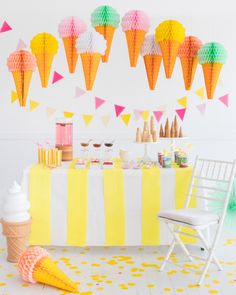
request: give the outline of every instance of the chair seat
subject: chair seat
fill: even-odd
[[[216,214],[209,212],[210,211],[201,210],[193,208],[187,208],[185,209],[169,210],[163,211],[158,214],[158,218],[164,219],[171,220],[176,222],[185,223],[192,226],[201,226],[208,225],[213,223],[217,223],[219,220],[219,216]]]

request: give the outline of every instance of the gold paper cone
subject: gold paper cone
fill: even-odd
[[[31,81],[32,75],[32,71],[14,71],[12,73],[14,80],[19,101],[20,106],[24,107],[25,105],[26,107],[26,102],[28,94],[29,86]]]
[[[92,90],[96,75],[100,61],[101,57],[101,55],[97,53],[81,53],[80,55],[81,57],[84,75],[85,79],[86,87],[87,90]]]

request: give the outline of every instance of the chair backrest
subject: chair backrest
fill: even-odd
[[[193,197],[195,197],[198,199],[202,199],[208,202],[219,202],[223,203],[221,207],[222,207],[221,217],[225,218],[224,217],[227,208],[232,187],[235,175],[236,160],[232,162],[216,160],[204,159],[196,157],[195,163],[193,169],[193,173],[186,202],[185,208],[189,207],[190,202]]]

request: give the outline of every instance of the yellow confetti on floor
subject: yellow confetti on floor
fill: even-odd
[[[218,294],[218,291],[216,290],[209,290],[208,293],[211,294]]]
[[[171,288],[164,288],[164,290],[163,288],[164,292],[171,292]]]
[[[148,288],[154,288],[156,286],[152,284],[148,284],[147,287]]]
[[[6,286],[6,283],[1,283],[0,281],[0,287]]]
[[[183,288],[180,288],[176,289],[176,292],[180,292],[178,293],[184,292],[184,289]]]

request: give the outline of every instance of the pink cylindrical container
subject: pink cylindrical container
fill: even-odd
[[[71,161],[73,158],[73,124],[71,119],[65,118],[61,118],[63,119],[58,119],[56,122],[56,145],[55,143],[56,148],[57,148],[62,151],[62,161]]]

